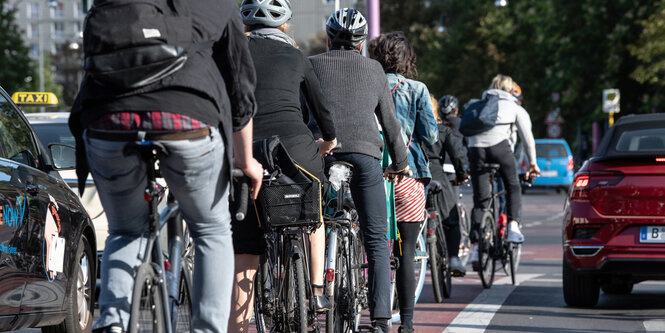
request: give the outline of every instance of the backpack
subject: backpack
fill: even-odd
[[[484,98],[465,106],[459,128],[459,131],[465,136],[473,136],[491,129],[497,125],[496,122],[498,114],[498,108],[499,96],[491,94],[486,94]]]
[[[139,88],[158,81],[182,68],[187,60],[187,50],[192,44],[192,21],[189,7],[184,0],[96,0],[85,18],[83,31],[84,55],[84,68],[92,79],[106,87],[124,90]]]

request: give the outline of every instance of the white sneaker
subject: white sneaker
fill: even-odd
[[[506,240],[507,242],[518,243],[523,243],[525,239],[524,235],[520,231],[518,223],[515,221],[511,221],[509,225],[509,231],[508,236]]]
[[[471,263],[473,271],[479,271],[479,261],[478,248],[477,244],[473,246],[473,248],[471,258]]]

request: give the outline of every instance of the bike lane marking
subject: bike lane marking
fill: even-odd
[[[527,281],[541,276],[543,274],[517,274],[517,284],[512,286],[511,277],[505,277],[495,281],[491,288],[483,290],[464,310],[459,313],[443,332],[446,333],[459,333],[457,332],[469,333],[484,332],[491,321],[495,314],[501,307],[508,297],[515,289],[519,285]]]
[[[643,326],[644,326],[646,332],[664,332],[665,330],[665,320],[655,319],[657,320],[648,320],[643,322]]]

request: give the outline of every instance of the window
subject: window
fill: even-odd
[[[30,47],[30,56],[34,57],[38,57],[39,55],[39,45],[35,43],[32,43]]]
[[[29,30],[29,37],[35,39],[39,38],[39,24],[37,23],[30,23]]]
[[[568,153],[564,145],[556,143],[536,143],[536,152],[537,158],[548,158],[567,157]]]
[[[651,128],[649,129],[637,129],[624,131],[617,142],[616,147],[616,152],[658,152],[662,153],[665,152],[665,129],[661,128]]]
[[[59,18],[64,17],[64,8],[65,6],[63,2],[57,2],[57,3],[53,9],[53,16],[57,18]]]
[[[40,7],[39,3],[30,3],[28,6],[28,12],[27,16],[34,19],[38,19],[40,16],[40,15],[39,11]]]
[[[20,116],[18,110],[13,107],[11,103],[4,98],[4,96],[0,95],[0,157],[6,158],[33,167],[37,166],[38,151],[32,136],[32,132],[28,126]]]
[[[54,37],[57,38],[64,38],[65,36],[65,26],[64,22],[55,22],[53,26],[54,30]]]

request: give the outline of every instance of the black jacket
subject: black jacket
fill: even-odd
[[[199,49],[190,53],[185,66],[172,75],[154,84],[133,90],[125,91],[112,90],[101,86],[85,75],[70,115],[69,126],[76,139],[77,147],[77,174],[79,181],[79,191],[83,191],[88,169],[82,137],[83,130],[91,123],[105,114],[126,111],[164,111],[186,115],[207,124],[219,127],[226,144],[227,162],[232,163],[232,132],[242,129],[255,113],[254,85],[256,80],[254,68],[249,53],[237,4],[232,0],[199,0],[189,2],[194,30],[192,38],[194,43],[214,43],[210,49]],[[174,100],[173,91],[184,92],[191,100],[183,101],[180,93],[178,100]],[[145,100],[156,101],[146,106]],[[181,107],[186,104],[192,107]]]

